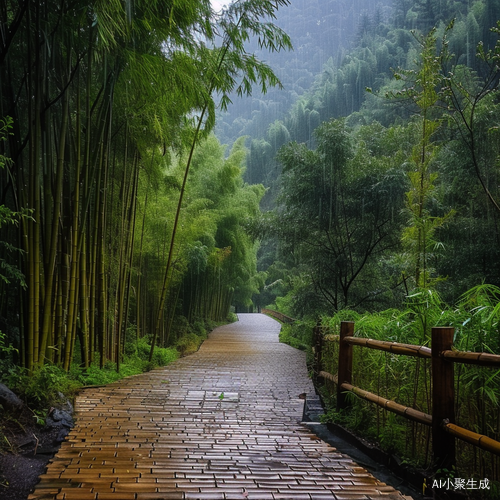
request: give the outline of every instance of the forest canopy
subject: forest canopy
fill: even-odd
[[[195,351],[213,326],[236,319],[234,313],[271,308],[296,319],[283,330],[282,339],[311,352],[312,323],[328,343],[343,320],[356,321],[356,336],[428,346],[433,325],[454,326],[456,348],[499,354],[500,271],[500,0],[236,0],[217,12],[209,0],[4,0],[0,5],[0,383],[11,382],[46,413],[58,391],[57,382],[106,383],[100,377],[111,366],[115,376],[127,375],[129,361],[144,371]],[[430,363],[421,358],[412,364],[380,351],[353,359],[360,380],[370,389],[428,414],[432,413]],[[385,410],[369,411],[357,400],[348,414],[329,410],[324,419],[347,424],[420,466],[429,467],[430,431],[386,416]],[[456,371],[457,413],[475,431],[499,440],[498,373],[469,367]],[[464,469],[498,481],[499,459],[463,451]],[[335,371],[332,341],[323,359]]]

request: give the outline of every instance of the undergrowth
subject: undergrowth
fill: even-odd
[[[280,342],[286,343],[291,346],[301,350],[304,350],[310,353],[313,339],[312,336],[313,323],[309,321],[296,321],[292,324],[282,324],[282,326],[279,335]]]
[[[500,354],[500,288],[490,285],[480,285],[468,291],[452,306],[442,302],[438,294],[432,290],[419,290],[408,297],[405,309],[395,309],[367,314],[344,310],[333,316],[322,318],[324,345],[322,353],[322,370],[337,374],[338,354],[338,342],[330,341],[333,335],[339,335],[341,321],[355,321],[355,336],[409,344],[430,346],[431,329],[435,326],[451,326],[455,328],[454,349]],[[336,423],[375,443],[386,451],[396,455],[404,462],[415,467],[428,470],[432,469],[432,444],[430,427],[407,420],[349,393],[350,408],[340,412],[336,410],[336,385],[326,380],[321,390],[328,409],[322,421]],[[353,385],[424,413],[432,414],[430,360],[403,356],[354,346],[353,351]],[[455,412],[457,425],[500,441],[500,373],[498,369],[462,364],[455,364]],[[489,479],[492,485],[489,493],[497,490],[500,479],[500,457],[457,439],[457,477]],[[311,343],[312,326],[296,325],[283,328],[282,340],[296,347],[303,342]]]

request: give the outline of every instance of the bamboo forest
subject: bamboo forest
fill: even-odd
[[[500,0],[172,0],[3,0],[0,13],[0,381],[24,397],[41,420],[59,391],[70,395],[83,385],[99,384],[158,367],[195,351],[215,326],[237,320],[236,314],[272,310],[294,320],[282,327],[280,340],[305,351],[313,363],[313,328],[321,327],[325,341],[324,361],[335,374],[336,346],[327,340],[340,332],[341,321],[355,321],[355,336],[429,347],[432,327],[454,327],[453,349],[500,355]],[[343,425],[413,467],[431,467],[430,430],[354,397],[349,410],[338,410],[330,381],[317,386],[326,408],[323,422]],[[372,351],[353,355],[355,385],[430,414],[431,362]],[[457,422],[474,431],[500,442],[500,371],[462,364],[455,371]],[[492,484],[488,499],[500,494],[500,456],[465,444],[457,445],[458,477],[488,477]]]

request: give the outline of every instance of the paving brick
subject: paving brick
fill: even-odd
[[[136,499],[139,500],[185,500],[184,492],[177,492],[149,493],[141,492],[143,493],[138,493]],[[100,498],[97,500],[101,500]]]
[[[315,394],[306,366],[305,353],[280,343],[278,339],[279,325],[272,319],[256,314],[240,315],[239,322],[215,329],[197,353],[178,360],[167,367],[125,379],[103,387],[82,391],[75,403],[75,425],[28,500],[184,500],[188,499],[259,500],[361,500],[376,499],[407,500],[399,492],[377,480],[364,469],[317,437],[301,422],[304,401],[299,394]]]
[[[95,500],[97,495],[96,493],[89,490],[73,489],[61,489],[56,498],[57,500],[61,499],[68,500]],[[122,500],[127,500],[126,498]]]
[[[135,493],[113,492],[109,491],[111,492],[105,492],[97,493],[97,497],[96,500],[134,500],[136,499],[136,495]]]

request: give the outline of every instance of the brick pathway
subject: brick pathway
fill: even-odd
[[[350,459],[319,439],[301,422],[305,394],[314,395],[314,389],[307,373],[304,353],[278,342],[279,323],[263,315],[242,314],[239,322],[216,329],[197,353],[179,360],[168,367],[125,379],[105,387],[86,390],[78,398],[76,404],[76,425],[52,461],[29,500],[81,500],[255,499],[362,500],[379,498],[404,499],[399,492],[377,480]]]

